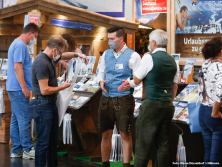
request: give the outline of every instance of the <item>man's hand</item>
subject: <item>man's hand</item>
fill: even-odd
[[[85,64],[87,65],[88,64],[88,60],[87,56],[83,54],[77,53],[79,55],[77,56],[85,60]]]
[[[28,88],[26,87],[22,89],[23,94],[24,94],[26,99],[29,100],[31,95],[30,96],[30,92]]]
[[[65,89],[71,86],[71,81],[70,83],[67,79],[63,84],[62,87]]]
[[[66,70],[68,68],[69,64],[70,63],[68,63],[64,61],[63,60],[62,65]]]
[[[104,84],[108,81],[100,81],[99,83],[102,91],[105,93],[107,93],[107,92],[104,88]]]
[[[186,17],[186,20],[189,20],[191,17],[191,15],[190,15]]]
[[[129,90],[131,85],[128,83],[127,85],[122,88],[126,91],[128,91]],[[123,80],[124,83],[126,80]]]

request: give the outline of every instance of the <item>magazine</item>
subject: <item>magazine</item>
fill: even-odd
[[[186,108],[184,108],[176,117],[175,115],[175,119],[180,120],[178,121],[182,121],[188,123],[189,123],[188,110],[187,106]]]
[[[194,90],[193,94],[194,93],[197,93],[198,91],[198,84],[196,83],[191,83],[189,84],[178,94],[174,100],[181,101],[186,101],[188,100],[183,100]]]
[[[96,58],[96,56],[87,56],[88,60],[88,64],[86,66],[85,61],[84,59],[82,62],[81,68],[78,74],[79,75],[81,75],[92,74]]]
[[[99,84],[95,83],[97,84],[93,84],[86,90],[89,92],[93,92],[93,93],[97,92],[100,88]]]
[[[176,118],[178,114],[182,112],[184,108],[180,107],[175,107],[175,112],[174,113],[173,120],[177,120],[177,118]]]
[[[76,109],[78,109],[82,107],[86,102],[88,102],[90,98],[88,97],[80,96],[77,100],[73,100],[73,102],[69,105],[72,107]]]
[[[189,103],[185,102],[179,102],[176,107],[180,107],[183,108],[187,107],[187,104]]]

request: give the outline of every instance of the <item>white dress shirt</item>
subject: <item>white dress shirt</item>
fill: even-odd
[[[134,74],[138,79],[143,80],[152,69],[153,67],[153,60],[151,55],[149,54],[145,54],[142,59],[139,66],[135,72]],[[178,83],[179,75],[179,66],[176,62],[177,66],[177,71],[174,78],[173,82],[176,83]],[[158,51],[162,51],[166,52],[166,49],[164,48],[159,48],[155,49],[152,53],[154,53]],[[135,85],[134,80],[130,80],[130,83],[131,87],[135,87]]]
[[[133,52],[129,60],[129,68],[133,70],[133,76],[134,74],[134,73],[137,69],[141,61],[141,57],[140,56],[137,52]],[[106,51],[105,51],[102,56],[100,65],[99,66],[99,70],[97,78],[97,82],[99,83],[101,81],[105,80],[106,75],[105,72],[106,66],[105,59],[105,55]],[[128,48],[125,43],[125,45],[117,54],[113,49],[113,53],[116,59]]]

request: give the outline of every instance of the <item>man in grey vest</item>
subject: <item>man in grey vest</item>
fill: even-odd
[[[145,98],[142,104],[140,112],[136,122],[136,146],[134,167],[146,167],[150,158],[152,147],[155,143],[157,149],[156,162],[159,167],[166,167],[170,166],[169,157],[169,146],[170,126],[174,111],[173,101],[176,95],[177,90],[178,86],[177,85],[179,74],[179,67],[174,60],[166,51],[168,40],[167,34],[165,31],[157,29],[152,32],[149,36],[149,49],[151,54],[145,54],[141,61],[140,65],[134,74],[133,78],[130,82],[131,88],[134,84],[138,85],[143,80],[145,80]],[[124,88],[127,90],[127,87]]]
[[[131,126],[133,115],[135,103],[134,98],[129,90],[123,90],[118,92],[117,88],[122,84],[122,81],[133,76],[133,74],[138,67],[140,63],[141,59],[138,53],[127,47],[124,41],[125,37],[125,33],[123,28],[118,26],[108,28],[108,33],[109,45],[111,49],[106,50],[103,55],[101,61],[99,68],[98,81],[101,87],[103,94],[100,101],[99,114],[99,127],[102,134],[101,153],[102,151],[102,167],[110,167],[109,161],[111,148],[111,140],[115,121],[116,123],[121,135],[123,147],[123,167],[130,167],[130,163],[132,151]]]

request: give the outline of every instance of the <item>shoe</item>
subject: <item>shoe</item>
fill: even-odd
[[[33,146],[29,152],[24,151],[23,154],[22,158],[25,159],[35,159],[35,151]]]
[[[15,153],[11,153],[10,157],[13,158],[17,158],[22,157],[23,153],[23,150],[18,151],[20,152]]]

